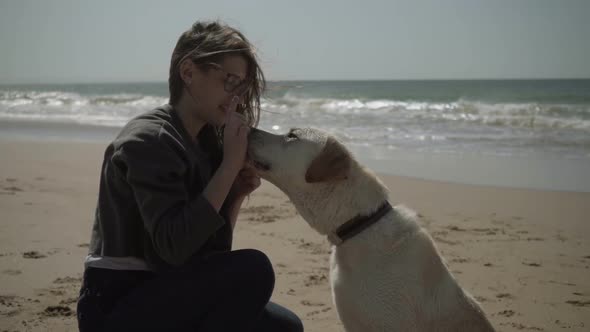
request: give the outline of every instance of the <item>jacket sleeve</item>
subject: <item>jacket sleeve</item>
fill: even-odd
[[[172,265],[181,265],[207,241],[211,235],[224,225],[225,220],[201,194],[190,197],[184,181],[185,174],[189,169],[182,150],[182,145],[172,137],[164,135],[160,132],[156,137],[140,138],[136,137],[123,143],[113,155],[113,162],[131,187],[140,213],[146,229],[151,238],[155,251],[163,260]]]

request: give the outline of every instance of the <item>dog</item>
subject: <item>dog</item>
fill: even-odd
[[[347,332],[391,331],[490,332],[495,330],[478,303],[466,291],[461,288],[448,269],[428,232],[417,224],[417,213],[401,205],[392,207],[388,201],[388,190],[370,170],[362,166],[343,145],[332,136],[320,130],[308,128],[296,128],[283,135],[277,135],[256,129],[251,130],[248,140],[248,156],[262,178],[275,185],[288,196],[304,220],[316,231],[327,236],[332,248],[330,263],[330,278],[333,301],[337,309],[338,316]]]

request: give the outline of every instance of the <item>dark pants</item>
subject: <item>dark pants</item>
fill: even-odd
[[[265,255],[259,251],[247,249],[213,254],[205,258],[194,260],[188,265],[173,271],[157,274],[147,271],[126,271],[91,268],[86,268],[78,302],[77,313],[80,332],[103,331],[290,331],[296,332],[303,331],[303,326],[299,318],[289,310],[269,301],[274,287],[274,274],[271,263]]]

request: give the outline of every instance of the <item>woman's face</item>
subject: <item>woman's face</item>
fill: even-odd
[[[197,106],[195,110],[197,116],[205,122],[215,126],[222,126],[226,118],[227,107],[234,95],[242,96],[246,86],[247,61],[241,55],[227,55],[218,63],[212,63],[199,66],[193,66],[193,78],[191,83],[188,87],[189,91],[197,102]]]

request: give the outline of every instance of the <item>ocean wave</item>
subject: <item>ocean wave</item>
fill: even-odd
[[[121,126],[134,116],[167,102],[167,98],[137,94],[83,95],[77,93],[58,91],[0,91],[0,119],[45,121],[54,122],[69,122],[87,124],[113,126]]]
[[[426,126],[435,123],[458,123],[505,127],[546,129],[570,129],[590,131],[590,104],[551,104],[529,103],[488,103],[460,100],[454,102],[444,103],[417,101],[376,100],[314,98],[298,98],[288,94],[281,98],[265,101],[262,106],[270,112],[286,115],[315,116],[327,118],[346,117],[373,118],[377,124],[389,121],[402,121],[406,123],[414,123],[418,122]]]
[[[402,147],[416,149],[463,149],[478,150],[482,148],[495,151],[537,149],[568,150],[570,154],[588,155],[590,150],[590,104],[548,104],[528,102],[494,103],[461,99],[450,102],[437,102],[418,100],[402,100],[355,98],[309,98],[287,93],[280,97],[262,99],[261,128],[277,132],[285,132],[292,127],[317,127],[329,131],[348,144],[362,146]],[[121,127],[131,118],[167,102],[167,97],[136,93],[86,94],[63,91],[12,91],[0,91],[0,120],[76,123],[103,126]]]

